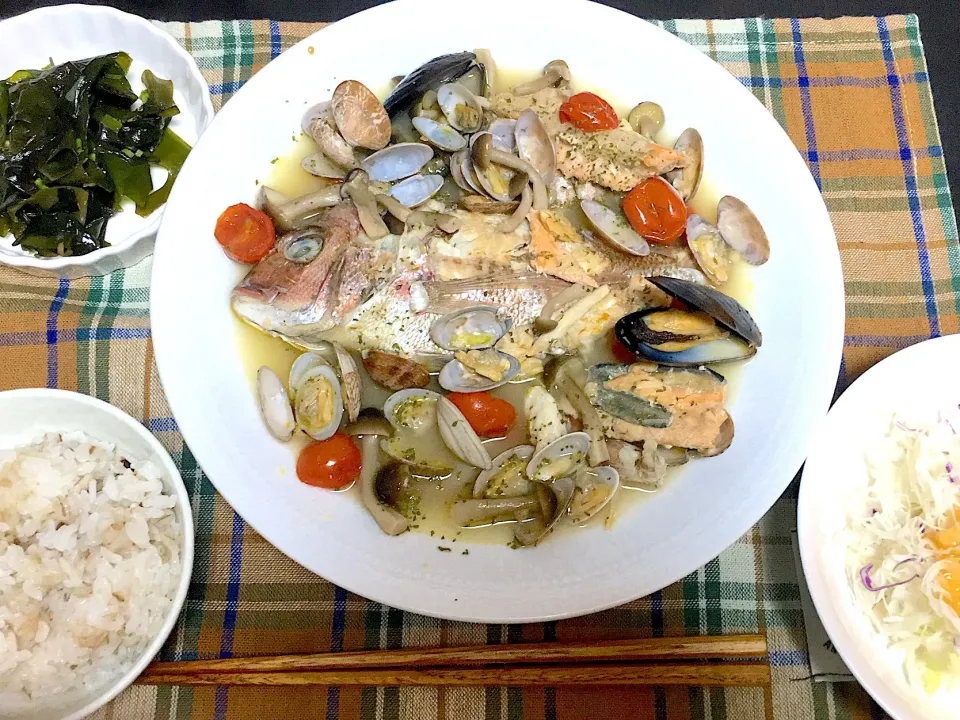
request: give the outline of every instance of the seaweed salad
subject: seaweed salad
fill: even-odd
[[[128,53],[118,52],[82,60],[72,61],[38,70],[20,70],[0,83],[0,235],[14,234],[16,245],[42,256],[72,256],[86,254],[105,246],[107,220],[120,209],[124,198],[134,203],[138,214],[145,217],[163,204],[191,147],[168,127],[172,117],[178,114],[172,81],[159,78],[148,69],[141,74],[144,89],[138,96],[126,77],[132,61]],[[152,166],[164,168],[168,174],[164,184],[155,190],[151,177]]]

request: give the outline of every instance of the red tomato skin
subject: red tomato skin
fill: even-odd
[[[563,103],[559,111],[560,122],[573,124],[577,129],[586,132],[595,132],[614,129],[619,126],[619,118],[616,112],[609,103],[593,93],[583,92],[574,95]]]
[[[687,213],[687,208],[682,199],[666,181],[659,177],[651,177],[639,184],[625,196],[622,202],[623,211],[633,229],[649,242],[666,245],[674,242],[685,232]]]
[[[359,449],[353,439],[339,431],[328,439],[311,443],[304,448],[298,457],[296,468],[298,479],[305,484],[331,490],[338,490],[349,486],[359,475],[362,463],[362,456]]]
[[[500,398],[495,397],[485,392],[474,392],[472,393],[450,393],[447,397],[461,412],[474,430],[481,437],[499,437],[505,435],[513,425],[516,419],[516,411],[510,403]]]
[[[239,203],[229,207],[220,215],[215,226],[214,235],[226,255],[236,262],[247,264],[259,262],[275,246],[276,234],[272,220],[262,211],[243,203]]]

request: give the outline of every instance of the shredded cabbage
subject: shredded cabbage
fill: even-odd
[[[960,547],[937,549],[930,542],[930,533],[956,525],[960,517],[960,415],[957,411],[941,415],[932,423],[894,415],[886,436],[869,449],[865,458],[869,478],[865,498],[861,491],[848,511],[845,543],[847,575],[856,601],[890,647],[904,651],[904,671],[908,681],[930,694],[942,687],[960,686],[960,618],[954,608],[960,605],[960,597],[951,596],[943,587],[944,572],[960,555]]]

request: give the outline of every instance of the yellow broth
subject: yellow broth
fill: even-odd
[[[452,472],[445,479],[422,479],[417,483],[420,494],[419,515],[411,530],[433,536],[439,545],[461,553],[457,544],[476,543],[511,544],[515,523],[502,523],[473,528],[459,528],[450,519],[449,507],[453,501],[466,496],[465,487],[472,487],[479,471],[457,460],[444,446],[437,429],[419,435],[403,431],[397,435],[402,446],[412,448],[420,459],[452,466]],[[237,350],[252,393],[256,394],[256,371],[265,364],[285,380],[293,362],[302,351],[280,339],[266,334],[236,319]],[[300,132],[288,153],[274,160],[262,183],[293,197],[322,188],[329,182],[313,176],[301,169],[301,159],[319,150],[312,139]],[[484,441],[491,458],[510,448],[527,442],[523,400],[526,390],[539,379],[506,384],[492,391],[492,395],[508,401],[517,411],[517,420],[507,437]],[[590,520],[589,524],[604,524],[609,527],[624,517],[632,506],[656,493],[651,490],[636,490],[623,487],[606,509]],[[750,280],[750,265],[738,261],[732,269],[730,280],[723,290],[749,309],[753,304],[753,289]],[[690,205],[709,222],[715,222],[719,193],[706,176]],[[362,378],[362,403],[364,407],[381,407],[391,392],[376,385],[364,371],[360,357],[354,353]],[[535,76],[536,72],[499,69],[497,91],[503,91]],[[739,384],[743,362],[717,366],[728,382],[728,407]],[[615,360],[602,340],[589,353],[586,359],[590,364]],[[294,457],[311,439],[298,432],[289,446]],[[590,90],[610,100],[600,89],[574,79],[576,90]],[[610,101],[623,117],[634,104]],[[344,490],[344,495],[360,502],[358,488]],[[665,482],[669,482],[681,471],[682,467],[670,470]],[[565,532],[577,529],[570,525],[560,525],[556,532]],[[284,475],[278,482],[296,482],[295,478]],[[443,393],[433,377],[430,388]],[[672,144],[672,138],[660,136],[661,143]],[[379,95],[386,96],[386,88]]]

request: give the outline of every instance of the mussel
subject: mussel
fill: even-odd
[[[732,298],[712,288],[675,278],[655,277],[650,279],[656,286],[684,303],[687,309],[659,308],[632,313],[620,319],[615,326],[615,334],[619,342],[631,352],[664,365],[687,367],[744,359],[755,354],[762,341],[760,330],[747,310]]]
[[[455,79],[467,72],[476,59],[476,55],[470,51],[435,57],[407,75],[393,90],[382,104],[391,118],[408,109],[429,89],[435,89],[442,84]]]

